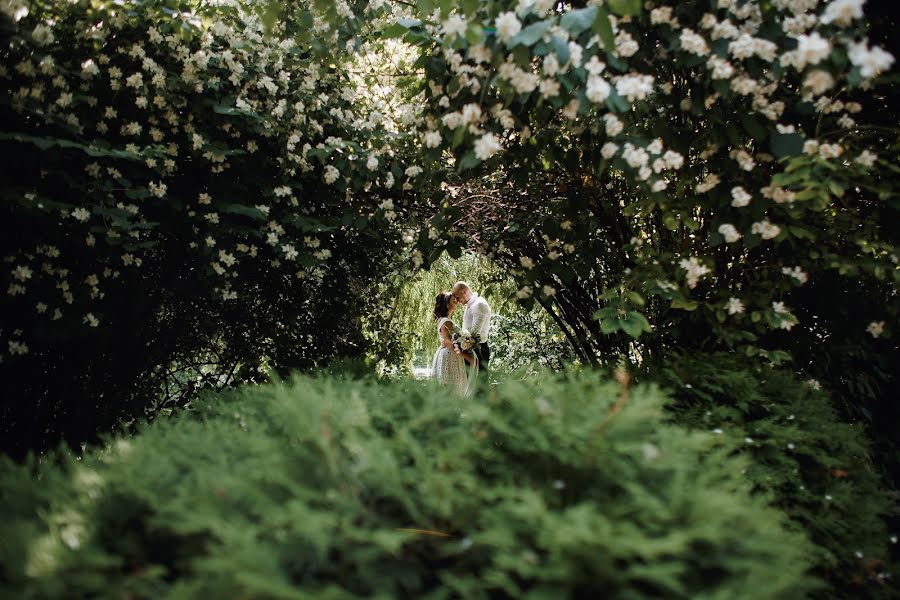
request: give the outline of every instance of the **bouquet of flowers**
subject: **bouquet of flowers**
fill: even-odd
[[[478,336],[465,329],[454,331],[452,338],[453,345],[462,352],[467,353],[471,353],[474,347],[479,343]]]

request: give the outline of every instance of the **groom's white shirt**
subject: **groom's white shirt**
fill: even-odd
[[[472,291],[472,297],[466,305],[466,309],[463,318],[463,328],[479,336],[479,340],[483,343],[488,341],[488,337],[490,330],[491,308],[485,299]]]

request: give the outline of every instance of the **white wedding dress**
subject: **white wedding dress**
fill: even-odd
[[[452,341],[452,335],[456,328],[455,324],[449,318],[445,317],[439,320],[437,327],[441,345],[435,353],[432,365],[432,377],[441,383],[450,387],[453,392],[461,396],[466,395],[468,386],[468,381],[463,357],[457,354],[451,346],[444,346],[445,339],[449,342]],[[441,331],[444,324],[448,324],[448,339],[444,337]]]

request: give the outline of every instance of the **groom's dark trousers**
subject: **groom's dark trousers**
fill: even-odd
[[[487,372],[489,364],[490,358],[490,350],[488,344],[485,342],[481,343],[475,352],[479,360],[479,369]]]

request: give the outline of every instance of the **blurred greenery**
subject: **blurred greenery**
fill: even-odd
[[[390,383],[302,377],[285,384],[250,386],[205,398],[179,417],[154,423],[132,437],[107,438],[104,444],[79,458],[64,452],[16,464],[0,458],[0,596],[21,598],[126,597],[303,598],[574,598],[798,598],[822,585],[807,572],[814,549],[763,496],[750,494],[749,458],[732,456],[714,433],[689,431],[661,419],[665,397],[653,386],[628,387],[588,374],[500,384],[486,400],[448,398],[441,388],[411,381]]]

